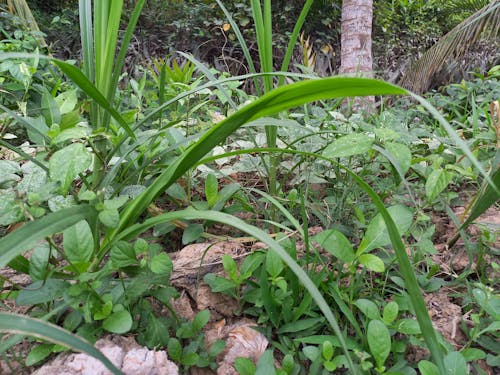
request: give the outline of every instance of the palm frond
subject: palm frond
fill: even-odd
[[[457,59],[461,56],[477,41],[481,38],[494,40],[498,37],[500,29],[500,0],[494,0],[466,19],[441,38],[437,43],[424,53],[422,57],[413,63],[403,77],[399,84],[413,92],[420,93],[427,91],[430,86],[433,77],[445,64],[451,58]]]

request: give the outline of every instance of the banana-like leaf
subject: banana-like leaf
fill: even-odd
[[[60,232],[78,222],[82,220],[89,219],[96,215],[95,209],[88,205],[79,205],[59,210],[49,214],[41,218],[26,224],[20,228],[0,239],[0,268],[4,267],[13,259],[24,251],[31,249],[37,242],[50,235]]]
[[[0,312],[0,332],[5,332],[33,336],[42,339],[68,347],[76,351],[84,352],[100,361],[115,375],[123,375],[121,371],[116,368],[103,354],[89,343],[78,336],[55,325],[44,321],[16,314]]]
[[[399,83],[402,86],[416,93],[422,93],[428,90],[433,78],[434,74],[441,69],[449,58],[453,57],[457,59],[465,53],[469,47],[473,45],[480,37],[493,39],[498,38],[500,29],[500,0],[494,0],[459,24],[439,40],[436,44],[426,51],[422,57],[411,65],[405,75]]]

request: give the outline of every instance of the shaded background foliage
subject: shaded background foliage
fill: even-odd
[[[152,0],[147,2],[139,21],[127,63],[131,67],[142,60],[163,56],[178,50],[191,52],[197,58],[219,69],[228,71],[232,74],[244,74],[248,72],[241,49],[232,31],[227,29],[226,18],[214,1],[175,0]],[[489,2],[485,0],[450,0],[446,1],[402,0],[387,1],[375,0],[374,5],[374,23],[373,40],[374,68],[378,76],[396,83],[415,59],[419,57],[457,24]],[[304,36],[310,38],[308,43],[301,46],[317,53],[315,71],[322,76],[337,74],[340,63],[340,40],[341,0],[321,0],[315,1],[304,27]],[[40,25],[56,56],[67,58],[78,58],[79,42],[77,0],[33,0],[30,4]],[[469,71],[478,69],[483,72],[500,61],[498,43],[478,41],[466,56],[458,61],[449,61],[435,77],[432,87],[451,82],[455,82],[467,76]],[[274,50],[274,61],[280,65],[286,46],[287,34],[291,32],[295,21],[305,1],[295,1],[275,0],[273,4],[275,41]],[[238,22],[246,40],[255,41],[249,2],[232,0],[224,2],[229,11]],[[297,49],[293,60],[296,65],[303,63],[302,51]],[[131,10],[135,1],[125,0],[126,6]],[[253,47],[252,52],[258,65],[257,50]]]

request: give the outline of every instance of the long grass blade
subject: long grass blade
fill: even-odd
[[[466,220],[461,224],[457,230],[457,233],[449,241],[447,245],[450,247],[454,246],[460,235],[460,232],[466,228],[476,219],[497,202],[500,198],[500,168],[497,168],[491,176],[491,179],[496,188],[495,190],[489,183],[485,182],[476,196],[470,209],[470,213]]]
[[[37,242],[50,235],[60,232],[74,224],[82,220],[89,219],[96,215],[95,209],[88,205],[79,205],[59,210],[49,214],[37,220],[29,222],[20,228],[12,232],[0,239],[0,268],[4,267],[13,259],[24,251],[28,250],[35,246]]]
[[[116,368],[103,354],[89,343],[78,336],[57,326],[38,319],[30,318],[22,315],[0,312],[0,332],[6,332],[33,336],[68,347],[74,350],[86,353],[102,362],[114,375],[123,375],[121,371]]]
[[[299,35],[300,31],[312,5],[315,0],[307,0],[303,7],[299,16],[296,22],[288,43],[286,52],[282,62],[281,71],[287,71],[292,57],[293,51]],[[284,82],[284,76],[280,76],[278,86],[281,86]]]
[[[245,222],[231,215],[225,213],[213,211],[199,211],[191,208],[181,211],[169,212],[149,219],[142,223],[131,226],[121,233],[117,239],[126,240],[134,238],[141,233],[150,228],[158,224],[175,220],[207,220],[219,222],[233,227],[247,233],[257,239],[267,244],[271,249],[277,253],[296,275],[311,295],[326,318],[338,338],[342,348],[346,356],[351,374],[359,374],[350,357],[347,345],[345,341],[344,336],[333,313],[321,293],[310,278],[278,242],[274,240],[266,233],[260,229]]]
[[[232,16],[227,9],[220,0],[215,0],[221,9],[224,13],[235,34],[238,41],[241,47],[247,63],[250,73],[257,73],[254,63],[244,37],[243,36],[237,24]],[[254,85],[256,90],[257,96],[261,96],[261,89],[259,85],[256,77],[253,77]]]
[[[182,155],[165,170],[148,188],[126,207],[122,213],[120,222],[117,228],[108,233],[107,239],[110,240],[118,233],[136,220],[154,199],[187,171],[212,149],[245,123],[258,118],[278,113],[284,110],[315,100],[348,96],[383,95],[392,95],[405,94],[406,90],[382,81],[364,78],[335,77],[299,82],[279,88],[265,95],[256,101],[244,107],[210,129]]]

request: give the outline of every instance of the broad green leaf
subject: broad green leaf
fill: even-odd
[[[330,229],[322,232],[311,238],[318,243],[322,247],[331,254],[346,263],[351,263],[355,258],[354,251],[352,245],[348,239],[340,232],[334,229]]]
[[[200,237],[204,231],[204,226],[201,224],[191,224],[184,230],[182,238],[182,243],[185,245],[190,243],[200,238]]]
[[[90,261],[93,253],[94,239],[90,227],[87,222],[82,220],[63,232],[63,250],[69,261],[73,263],[84,263]]]
[[[150,268],[153,273],[158,274],[170,275],[173,269],[173,265],[172,261],[168,255],[167,253],[162,253],[155,256],[151,259],[151,264]]]
[[[464,358],[460,352],[453,351],[449,353],[444,357],[444,362],[446,370],[446,375],[467,375],[467,366],[466,362]]]
[[[369,151],[373,143],[374,139],[365,134],[354,133],[354,134],[345,135],[335,140],[327,146],[323,152],[323,156],[330,158],[338,158],[364,154]]]
[[[229,255],[228,254],[224,254],[222,258],[222,261],[223,267],[225,271],[228,275],[230,279],[234,281],[238,281],[238,272],[237,265],[233,258]]]
[[[12,190],[0,190],[0,225],[5,226],[19,221],[23,219],[24,215],[22,209],[21,203],[17,201],[16,197],[16,193]]]
[[[385,324],[379,320],[373,320],[368,324],[367,335],[367,339],[370,350],[377,364],[377,368],[381,369],[389,355],[391,348],[391,339],[389,331]]]
[[[56,102],[61,115],[63,115],[73,111],[76,105],[78,100],[77,95],[77,90],[76,89],[72,90],[64,91],[55,98],[55,102]]]
[[[373,302],[369,300],[365,299],[358,299],[355,303],[355,304],[363,314],[367,317],[372,320],[378,320],[380,319],[380,315],[378,306]]]
[[[80,126],[76,126],[63,131],[56,135],[52,140],[54,144],[58,144],[64,142],[68,140],[74,140],[72,139],[79,140],[85,138],[88,134],[88,129],[84,127]]]
[[[246,257],[241,265],[240,270],[240,276],[243,280],[251,276],[254,271],[261,265],[265,256],[266,255],[260,252],[255,252]]]
[[[422,333],[421,332],[421,330],[417,321],[413,319],[405,318],[406,319],[401,319],[396,322],[395,324],[395,328],[398,332],[410,335],[414,335]]]
[[[132,317],[127,310],[121,310],[113,313],[107,318],[103,322],[103,328],[108,331],[113,333],[122,334],[127,333],[132,327],[133,322]]]
[[[464,349],[460,352],[464,358],[466,362],[476,361],[478,360],[485,359],[486,357],[486,353],[482,350],[475,348],[466,348],[468,349]],[[496,331],[498,332],[500,329],[500,327],[497,327]]]
[[[49,160],[49,171],[51,179],[61,183],[61,194],[66,194],[73,180],[77,177],[79,173],[83,173],[90,165],[92,158],[90,154],[81,143],[75,143],[55,152]]]
[[[19,175],[21,174],[21,167],[16,162],[8,160],[0,160],[0,186],[6,182],[13,182],[18,181],[21,179]]]
[[[182,347],[180,341],[176,338],[171,337],[169,340],[167,348],[168,354],[171,359],[177,362],[180,362],[182,357]]]
[[[281,272],[282,272],[284,267],[283,264],[282,260],[278,254],[277,254],[273,251],[268,251],[266,255],[265,266],[267,273],[273,278],[274,278],[278,277]]]
[[[316,361],[316,360],[320,355],[320,351],[318,347],[314,346],[304,346],[302,350],[303,354],[312,362]]]
[[[274,361],[273,352],[272,350],[266,350],[260,357],[257,364],[256,368],[255,375],[275,375],[276,373],[274,365]]]
[[[418,364],[418,368],[420,371],[422,375],[442,375],[436,365],[429,361],[425,360],[421,360]]]
[[[133,246],[127,242],[123,241],[118,241],[111,249],[110,254],[110,258],[114,266],[119,268],[123,268],[131,265],[138,264],[138,262]]]
[[[58,279],[49,279],[45,280],[40,280],[33,283],[27,288],[21,290],[15,302],[20,305],[35,305],[48,302],[51,302],[60,297],[61,297],[69,285],[66,281]]]
[[[208,174],[205,181],[205,194],[209,207],[213,207],[217,201],[218,199],[218,185],[217,178],[212,174]]]
[[[412,155],[410,149],[405,145],[400,143],[390,142],[385,145],[386,150],[392,155],[399,164],[400,169],[403,177],[409,169],[411,165],[412,161]]]
[[[58,232],[62,231],[81,220],[88,219],[95,215],[95,208],[83,204],[78,206],[62,209],[56,212],[47,215],[35,221],[30,222],[15,231],[0,239],[0,268],[4,267],[9,262],[24,251],[33,248],[39,240]]]
[[[447,187],[449,183],[452,179],[452,173],[440,168],[431,172],[431,173],[427,179],[425,186],[426,196],[429,202],[433,202],[442,191]]]
[[[221,277],[219,277],[212,273],[209,273],[204,276],[204,280],[210,287],[213,292],[217,293],[221,292],[226,293],[233,295],[234,293],[234,289],[236,288],[236,284],[232,281]]]
[[[30,161],[22,165],[23,180],[17,185],[17,190],[22,193],[26,193],[33,192],[40,193],[43,189],[47,182],[47,172],[39,166]]]
[[[327,341],[323,343],[322,348],[322,354],[323,358],[327,361],[330,361],[333,357],[334,352],[334,348],[331,342],[329,341]]]
[[[210,319],[210,312],[207,310],[203,310],[196,314],[196,315],[193,320],[192,325],[194,331],[197,332],[201,331],[202,328],[207,324]]]
[[[391,241],[385,222],[381,214],[377,214],[369,224],[365,234],[360,244],[356,253],[358,255],[371,250],[389,245]],[[404,234],[411,226],[413,219],[412,211],[408,208],[401,205],[395,205],[387,209],[393,221],[395,222],[400,235]]]
[[[51,354],[54,347],[54,344],[40,344],[31,349],[26,358],[25,362],[26,366],[32,366],[42,361],[48,357]]]
[[[49,128],[54,124],[60,124],[61,120],[61,114],[57,103],[50,93],[45,89],[42,95],[41,103],[42,107],[42,113]]]
[[[49,270],[49,265],[50,247],[47,241],[44,241],[36,246],[30,258],[29,265],[29,273],[33,280],[44,280]]]
[[[21,334],[35,337],[68,347],[74,350],[84,352],[99,360],[115,375],[123,375],[103,354],[89,343],[78,336],[71,333],[55,325],[36,319],[27,317],[20,315],[0,312],[0,331],[5,332]]]
[[[115,228],[119,223],[120,216],[118,210],[113,208],[107,208],[105,207],[98,215],[99,221],[106,226],[110,228]]]
[[[384,307],[383,312],[383,321],[386,325],[391,323],[397,318],[399,310],[399,307],[396,301],[391,301]]]
[[[234,362],[234,366],[237,371],[239,375],[255,375],[256,367],[254,363],[250,359],[243,357],[238,357]]]
[[[384,272],[385,268],[385,266],[383,262],[380,258],[375,255],[371,254],[363,254],[359,256],[358,260],[360,264],[361,264],[371,271],[376,272],[380,272],[378,273]]]
[[[278,330],[278,334],[287,333],[291,333],[303,331],[311,328],[321,323],[324,323],[324,317],[320,317],[318,318],[311,318],[303,319],[285,324],[281,326]]]

